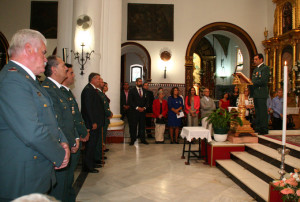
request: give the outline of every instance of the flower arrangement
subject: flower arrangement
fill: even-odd
[[[288,179],[284,178],[281,180],[274,180],[273,183],[274,187],[275,185],[275,190],[276,190],[280,191],[283,195],[282,200],[285,201],[294,201],[299,202],[300,200],[300,174],[298,169],[294,169],[294,173],[290,173],[290,177]]]

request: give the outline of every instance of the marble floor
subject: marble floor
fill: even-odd
[[[180,158],[182,149],[182,144],[157,144],[141,145],[136,142],[134,146],[130,146],[126,143],[122,144],[111,144],[107,147],[111,150],[106,154],[108,158],[104,167],[100,169],[100,172],[96,174],[89,174],[81,188],[76,200],[77,202],[96,201],[128,201],[132,202],[137,201],[145,202],[150,201],[200,201],[207,202],[211,201],[230,202],[236,202],[255,201],[251,197],[238,186],[229,178],[218,169],[204,164],[202,160],[191,160],[191,165],[184,165],[185,160]]]

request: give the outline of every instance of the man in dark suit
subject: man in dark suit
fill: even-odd
[[[257,67],[254,70],[252,75],[253,89],[253,93],[255,112],[256,122],[256,126],[255,130],[261,135],[268,134],[268,110],[267,106],[268,90],[268,84],[270,73],[270,68],[264,64],[263,63],[264,58],[262,54],[258,54],[254,56],[254,63]]]
[[[89,83],[86,85],[81,94],[81,110],[84,121],[87,129],[90,130],[90,136],[89,140],[86,144],[85,154],[84,159],[83,166],[83,170],[88,172],[95,173],[100,172],[94,167],[100,167],[96,163],[95,158],[95,154],[97,142],[102,132],[102,127],[104,126],[105,120],[104,107],[103,102],[101,98],[98,94],[97,86],[99,86],[101,81],[101,76],[97,73],[91,73],[89,76]]]
[[[154,99],[154,95],[152,91],[150,90],[149,89],[149,84],[148,82],[144,82],[143,87],[146,91],[147,99],[148,99],[146,109],[146,113],[153,113],[152,108],[153,103]],[[146,117],[146,125],[147,127],[151,127],[152,125],[152,119],[154,118],[150,117]],[[153,138],[152,133],[151,135],[151,130],[146,130],[147,134],[148,139],[149,138]]]
[[[25,29],[19,31],[14,35],[10,44],[9,53],[11,60],[4,67],[0,73],[0,158],[0,180],[1,184],[0,193],[0,201],[10,201],[20,196],[32,193],[47,193],[55,182],[55,176],[54,169],[62,169],[68,165],[70,152],[67,139],[59,127],[56,119],[52,101],[45,89],[40,86],[36,76],[44,72],[47,59],[45,58],[46,50],[46,40],[43,35],[33,30]]]
[[[103,146],[105,143],[106,136],[105,135],[105,127],[107,131],[107,129],[106,124],[108,127],[107,119],[112,117],[112,114],[109,108],[109,103],[104,93],[103,92],[104,83],[102,78],[100,78],[100,82],[98,87],[97,85],[96,87],[98,91],[97,92],[100,97],[104,107],[104,111],[105,117],[104,126],[103,126],[101,131],[100,132],[100,136],[98,140],[96,148],[95,157],[96,163],[103,164],[104,164],[104,159],[106,159],[108,158],[104,156],[104,151]]]
[[[67,98],[69,105],[70,109],[71,109],[75,126],[77,131],[80,138],[80,141],[78,150],[76,153],[72,152],[71,154],[70,161],[72,162],[70,165],[70,171],[67,179],[68,199],[70,201],[75,201],[76,197],[76,195],[75,191],[72,186],[74,181],[74,173],[78,163],[80,156],[81,146],[81,142],[85,142],[89,140],[89,132],[86,127],[77,103],[75,98],[70,88],[69,87],[74,84],[74,79],[75,75],[71,64],[70,64],[65,63],[67,64],[65,64],[68,69],[67,73],[67,77],[62,83],[63,88],[61,88],[62,91]]]
[[[138,135],[140,138],[142,143],[145,144],[149,144],[145,139],[145,124],[146,106],[148,105],[147,101],[147,97],[145,89],[142,88],[142,79],[137,77],[136,82],[136,87],[131,89],[129,92],[128,101],[128,103],[130,107],[128,115],[129,115],[129,127],[131,140],[130,145],[133,145],[136,140],[137,136],[137,125],[138,127]]]
[[[121,118],[123,121],[126,116],[127,118],[127,114],[130,106],[128,104],[128,100],[129,88],[129,84],[128,82],[124,82],[123,86],[123,90],[121,90],[120,101],[120,106],[122,118]]]
[[[50,96],[53,102],[54,111],[55,111],[59,126],[64,133],[69,143],[70,150],[72,155],[78,152],[79,144],[79,136],[75,127],[71,108],[69,104],[67,96],[66,97],[61,88],[63,88],[61,84],[67,77],[67,68],[64,63],[62,59],[54,55],[47,57],[48,61],[44,73],[47,78],[43,81],[42,85],[46,90]],[[68,187],[67,185],[68,181],[68,177],[72,171],[69,167],[77,167],[77,162],[72,161],[72,158],[70,158],[69,166],[62,170],[56,171],[57,184],[53,188],[49,194],[62,201],[73,201],[68,198]]]

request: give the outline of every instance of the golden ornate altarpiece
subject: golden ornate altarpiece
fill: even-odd
[[[265,30],[265,40],[262,42],[265,48],[265,61],[266,65],[270,66],[271,70],[271,75],[269,85],[271,91],[269,92],[273,92],[278,88],[282,88],[281,84],[283,76],[283,70],[282,72],[283,65],[283,61],[287,61],[289,68],[290,80],[292,80],[291,85],[289,88],[290,90],[294,91],[297,84],[297,72],[295,72],[294,67],[300,59],[300,0],[272,0],[276,5],[274,16],[274,22],[273,31],[274,37],[268,39],[268,32],[269,31]]]

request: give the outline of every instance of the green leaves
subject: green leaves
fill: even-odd
[[[238,116],[239,112],[229,112],[220,108],[218,108],[218,109],[207,115],[208,119],[208,122],[212,124],[213,128],[224,128],[229,129],[230,127],[230,123],[233,122],[238,124],[241,126],[243,125],[242,120]]]

